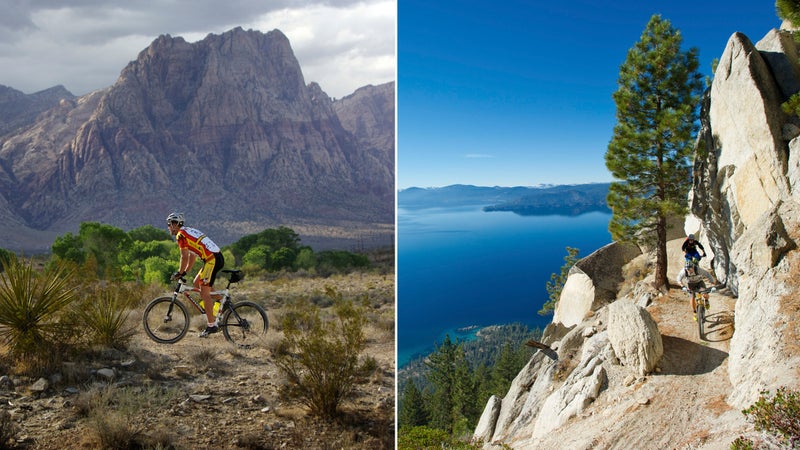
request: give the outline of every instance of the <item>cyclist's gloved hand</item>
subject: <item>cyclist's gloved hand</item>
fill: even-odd
[[[177,280],[184,277],[186,273],[184,272],[174,272],[171,277],[170,279],[173,281]]]

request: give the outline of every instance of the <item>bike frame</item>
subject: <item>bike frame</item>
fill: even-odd
[[[177,297],[181,294],[202,314],[206,313],[203,303],[202,298],[198,301],[188,293],[192,292],[200,293],[200,289],[195,287],[183,278],[177,280],[177,284],[173,292],[173,302],[177,301]],[[211,292],[212,300],[214,295],[222,296],[219,302],[220,306],[214,319],[219,319],[227,308],[230,308],[233,315],[237,320],[242,320],[232,302],[230,295],[230,280],[225,289]],[[170,306],[169,313],[172,313],[172,306]]]
[[[205,311],[202,298],[198,301],[191,295],[188,293],[193,292],[200,293],[200,289],[195,287],[182,278],[177,280],[177,284],[173,290],[173,302],[177,300],[178,296],[182,294],[201,314],[205,314]],[[219,296],[223,297],[219,301],[220,307],[217,313],[216,318],[220,317],[224,310],[231,300],[229,286],[224,289],[217,291],[213,291],[209,294],[212,296]],[[168,312],[172,312],[171,306]]]

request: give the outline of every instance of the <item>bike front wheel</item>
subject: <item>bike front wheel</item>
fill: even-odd
[[[247,301],[234,303],[233,308],[229,308],[224,312],[220,323],[222,328],[223,334],[227,340],[241,348],[251,348],[264,345],[269,324],[266,312],[263,307],[253,302]]]
[[[186,307],[182,302],[171,297],[160,297],[150,302],[146,307],[143,314],[143,323],[146,334],[152,339],[159,343],[171,344],[177,342],[185,336],[189,328],[190,322],[189,312]]]
[[[697,318],[699,338],[702,340],[704,336],[704,332],[705,310],[705,300],[699,300],[697,308]]]

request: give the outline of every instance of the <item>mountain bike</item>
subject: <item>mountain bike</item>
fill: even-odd
[[[221,298],[214,306],[217,323],[226,339],[241,348],[252,348],[263,342],[268,329],[268,320],[266,312],[262,306],[250,301],[233,302],[230,293],[230,285],[244,279],[242,270],[231,270],[223,269],[218,273],[229,275],[225,289],[211,292],[212,298]],[[190,328],[190,315],[188,305],[192,305],[205,318],[205,312],[199,289],[188,283],[184,278],[179,278],[176,283],[171,296],[165,296],[154,299],[146,307],[143,314],[143,323],[146,334],[157,343],[172,344],[182,339]],[[184,302],[178,299],[184,297]]]
[[[703,340],[704,334],[704,328],[706,311],[709,309],[709,304],[708,300],[704,294],[706,294],[717,291],[715,287],[707,288],[692,289],[685,287],[682,289],[687,292],[690,296],[694,296],[696,304],[696,317],[698,326],[699,338]]]

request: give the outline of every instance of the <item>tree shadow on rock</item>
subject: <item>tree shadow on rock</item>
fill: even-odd
[[[721,365],[728,356],[727,352],[712,348],[702,343],[694,342],[678,337],[664,335],[662,338],[664,353],[660,362],[661,373],[667,375],[697,375],[711,372]]]

